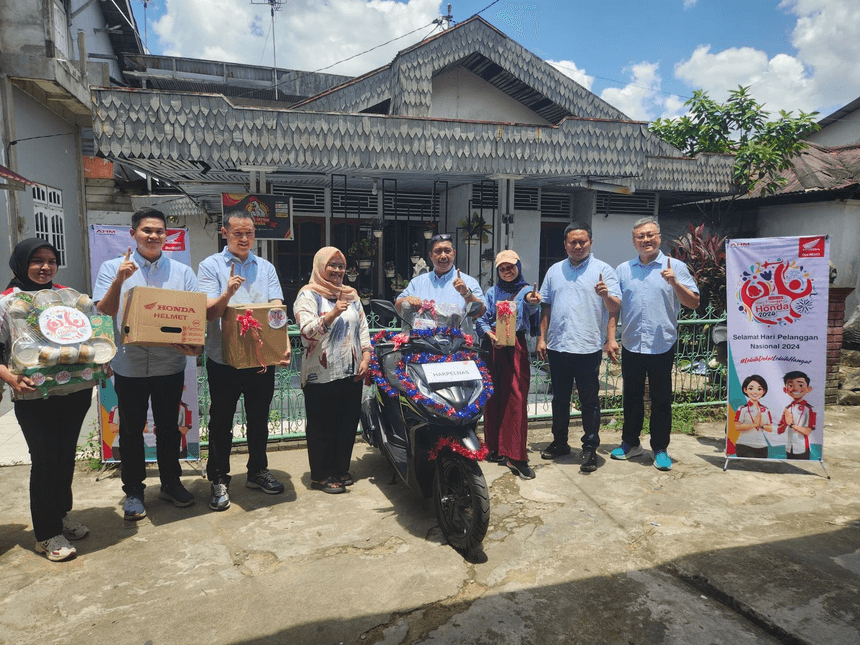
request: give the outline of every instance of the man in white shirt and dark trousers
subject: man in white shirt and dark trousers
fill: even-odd
[[[268,471],[267,450],[269,409],[275,389],[275,366],[270,366],[261,373],[260,368],[238,369],[224,363],[221,348],[221,318],[228,306],[268,303],[282,305],[283,294],[274,266],[251,251],[255,241],[254,220],[248,212],[237,210],[225,214],[221,231],[228,244],[223,251],[208,257],[199,264],[198,273],[200,290],[207,294],[207,310],[206,365],[210,395],[209,426],[209,454],[207,474],[211,484],[210,508],[219,511],[229,509],[230,457],[232,445],[234,416],[240,395],[244,395],[248,451],[246,486],[272,494],[282,493],[285,487]],[[289,365],[291,354],[289,344],[281,365]]]

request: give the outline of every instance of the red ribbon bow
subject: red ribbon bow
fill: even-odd
[[[395,350],[399,349],[402,345],[406,344],[409,340],[409,336],[403,332],[392,337],[392,342],[393,340]]]
[[[511,305],[510,301],[501,301],[497,303],[497,313],[499,317],[503,317],[515,315]]]
[[[255,350],[261,369],[257,372],[263,373],[268,369],[263,358],[262,353],[263,341],[260,335],[260,331],[262,327],[258,321],[254,318],[252,310],[246,310],[246,314],[237,316],[236,320],[240,325],[240,335],[245,336],[246,332],[250,330],[255,342]]]

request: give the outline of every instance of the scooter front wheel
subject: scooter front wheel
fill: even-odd
[[[444,453],[437,456],[438,462],[434,479],[433,493],[434,505],[440,528],[451,546],[462,551],[467,551],[479,546],[486,534],[489,522],[489,497],[487,484],[479,465],[474,461],[455,453]]]

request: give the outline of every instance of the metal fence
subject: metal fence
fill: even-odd
[[[698,317],[696,312],[684,310],[679,318],[679,334],[673,371],[674,405],[695,406],[712,406],[725,404],[727,396],[726,368],[716,360],[716,348],[712,338],[713,325],[725,322],[725,318],[715,317],[709,306],[703,317]],[[276,388],[269,414],[269,439],[288,439],[303,438],[306,418],[303,393],[300,387],[300,372],[302,353],[300,336],[296,326],[292,323],[289,328],[290,341],[293,349],[293,360],[289,368],[276,367]],[[529,399],[529,420],[550,419],[552,394],[548,365],[537,359],[535,352],[536,339],[529,339],[533,360]],[[605,359],[600,381],[601,395],[601,409],[604,414],[620,413],[622,408],[622,387],[621,366]],[[204,369],[200,367],[198,378],[199,405],[202,443],[207,444],[210,396]],[[244,403],[241,398],[234,421],[237,439],[244,437],[245,429]],[[368,319],[372,335],[380,328],[379,321],[374,314],[369,314]],[[570,407],[572,417],[580,416],[575,393]]]

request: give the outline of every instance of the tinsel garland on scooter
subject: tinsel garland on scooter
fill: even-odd
[[[491,376],[485,364],[474,351],[460,351],[450,355],[439,355],[426,352],[414,353],[403,353],[395,368],[395,373],[401,386],[412,399],[425,406],[449,417],[462,419],[469,418],[480,414],[493,392]],[[482,377],[483,390],[476,401],[458,411],[451,406],[434,400],[421,393],[409,375],[407,369],[407,363],[423,364],[462,361],[471,360],[475,362]],[[369,373],[378,387],[390,397],[396,397],[397,393],[382,373],[375,352],[372,352]],[[470,346],[473,341],[472,337],[456,328],[439,328],[432,330],[413,330],[412,335],[419,337],[428,337],[436,335],[444,335],[464,338]],[[388,332],[383,330],[374,335],[372,339],[374,345],[379,342],[394,341],[396,349],[407,341],[403,333]]]

